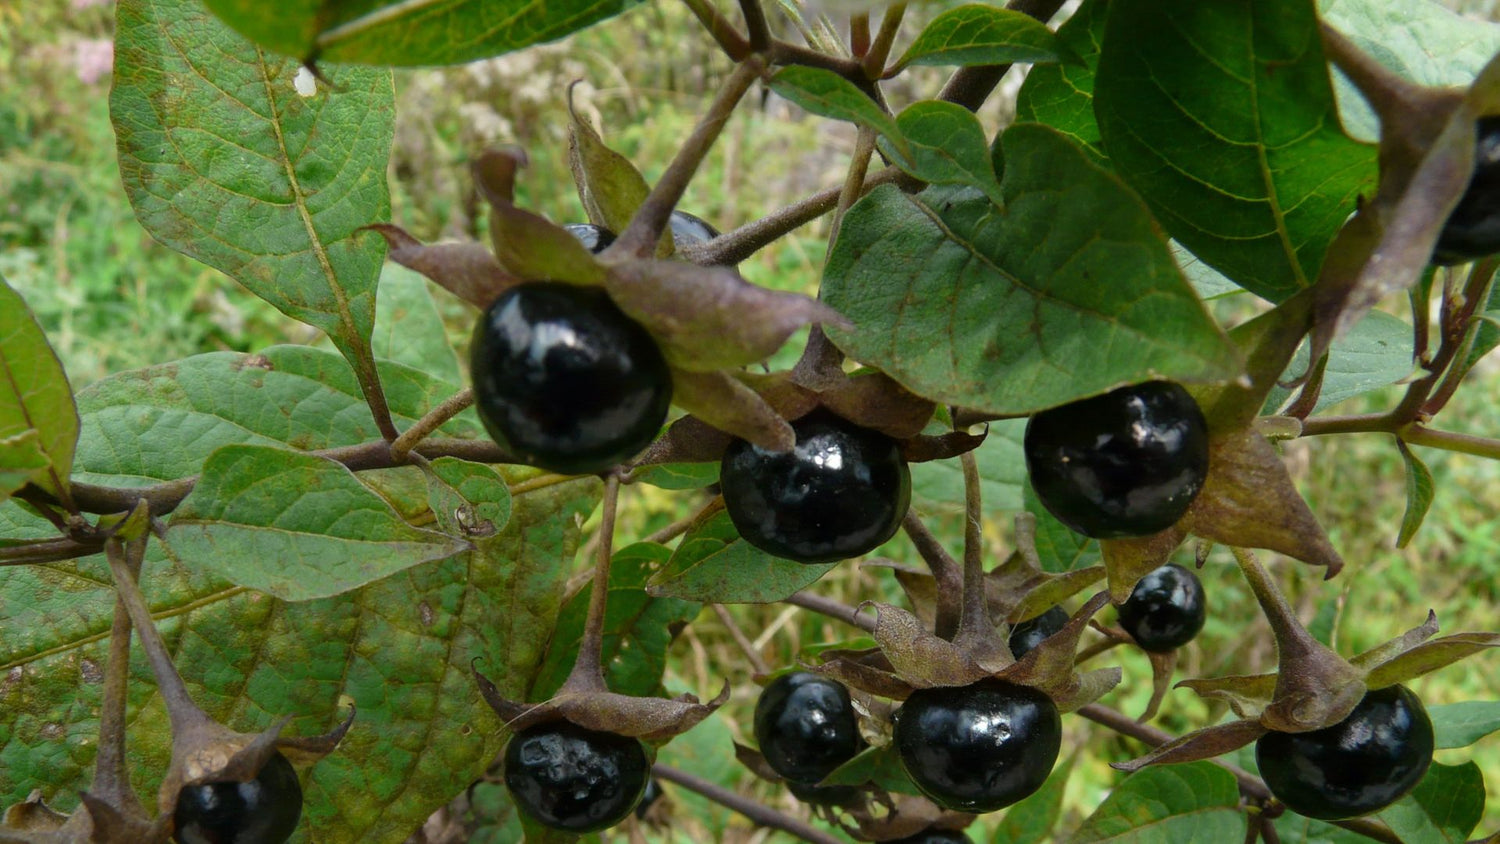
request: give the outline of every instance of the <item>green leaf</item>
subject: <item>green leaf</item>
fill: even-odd
[[[464,379],[457,355],[448,341],[444,324],[427,282],[420,274],[394,263],[385,263],[381,274],[372,342],[374,355],[378,358],[395,361],[449,383],[460,384]]]
[[[1044,572],[1059,573],[1085,568],[1100,563],[1103,559],[1098,541],[1072,530],[1050,513],[1037,495],[1028,478],[1023,485],[1024,510],[1034,515],[1036,522],[1036,549]]]
[[[1246,815],[1238,809],[1239,796],[1236,782],[1231,774],[1207,761],[1166,766],[1146,768],[1130,776],[1116,787],[1070,841],[1074,844],[1103,841],[1129,843],[1202,841],[1207,842],[1243,842],[1246,831]]]
[[[569,161],[578,193],[591,222],[618,234],[624,230],[649,193],[650,188],[644,177],[630,160],[607,145],[591,124],[578,113],[573,104],[570,86],[568,103],[570,120],[569,145]],[[672,237],[669,226],[663,233],[663,245],[671,245]]]
[[[847,213],[825,270],[822,297],[854,323],[854,331],[828,328],[829,336],[850,356],[883,370],[915,393],[940,402],[998,414],[1024,414],[1151,378],[1212,382],[1235,377],[1241,368],[1235,351],[1181,275],[1148,212],[1130,192],[1059,133],[1036,124],[1020,124],[1005,132],[1004,211],[974,192],[935,187],[911,197],[893,186],[877,187]]]
[[[1105,158],[1093,106],[1095,76],[1104,33],[1107,5],[1103,0],[1086,0],[1057,31],[1056,38],[1061,47],[1072,53],[1080,61],[1038,65],[1029,72],[1018,94],[1016,106],[1016,120],[1046,124],[1069,136],[1098,162]]]
[[[684,536],[665,567],[651,577],[647,590],[651,595],[706,602],[735,603],[767,603],[781,600],[810,585],[838,564],[805,564],[772,556],[751,545],[740,537],[727,513],[720,511],[707,520],[697,525]]]
[[[19,294],[0,275],[0,441],[11,442],[0,455],[0,467],[25,471],[25,480],[33,480],[44,490],[65,500],[79,434],[79,422],[71,388],[61,364],[36,319]],[[21,485],[4,483],[7,493]],[[29,440],[23,437],[34,431]]]
[[[1283,844],[1367,844],[1371,840],[1363,835],[1322,821],[1306,818],[1287,812],[1274,820],[1274,826]]]
[[[1057,765],[1039,790],[1007,810],[992,839],[993,844],[1041,844],[1052,839],[1052,832],[1061,817],[1063,800],[1068,780],[1075,760],[1071,757]]]
[[[493,467],[449,457],[440,457],[427,464],[429,471],[426,476],[429,507],[442,530],[451,536],[491,536],[505,527],[511,516],[513,502],[509,487]]]
[[[828,774],[819,784],[825,786],[862,786],[870,782],[887,792],[917,796],[921,793],[904,769],[897,747],[893,743],[882,746],[868,747]]]
[[[279,445],[303,451],[350,446],[380,439],[349,365],[335,353],[298,346],[277,346],[259,355],[212,353],[108,377],[83,389],[77,396],[83,424],[77,463],[79,481],[116,486],[140,486],[196,475],[212,451],[229,444]],[[379,370],[396,423],[405,428],[459,388],[395,363],[381,363]],[[474,438],[483,433],[471,410],[440,429],[443,435]]]
[[[50,468],[50,462],[40,446],[40,432],[34,428],[0,440],[0,503],[4,503],[12,493],[26,484],[41,471]]]
[[[1459,766],[1449,766],[1433,762],[1422,781],[1410,795],[1381,811],[1377,814],[1405,844],[1463,844],[1476,827],[1484,813],[1486,794],[1483,776],[1479,766],[1471,761]]]
[[[719,476],[720,464],[716,462],[706,463],[679,463],[661,464],[644,467],[634,475],[634,480],[664,489],[679,490],[700,489],[718,482]]]
[[[1422,460],[1402,441],[1398,439],[1397,444],[1405,466],[1405,481],[1407,501],[1397,542],[1397,547],[1406,548],[1422,524],[1433,501],[1435,493],[1434,479],[1431,472]]]
[[[989,144],[976,116],[969,110],[956,104],[936,101],[923,101],[906,108],[897,118],[897,128],[906,142],[910,158],[900,162],[904,170],[919,179],[932,184],[953,184],[966,185],[980,190],[998,206],[1003,205],[1003,200],[990,158]]]
[[[460,64],[507,53],[524,47],[556,40],[620,13],[636,4],[630,0],[554,0],[543,4],[512,0],[447,0],[438,3],[403,0],[298,0],[270,5],[252,0],[206,0],[207,6],[237,30],[267,49],[298,58],[316,58],[322,61],[397,66]]]
[[[205,462],[201,479],[171,517],[167,543],[184,562],[214,572],[228,580],[291,602],[337,595],[384,578],[417,564],[442,559],[466,549],[468,543],[442,534],[413,528],[344,466],[332,460],[259,445],[229,445],[217,451]]]
[[[797,65],[782,68],[772,78],[769,84],[773,91],[807,111],[828,118],[850,122],[873,129],[891,140],[904,155],[906,151],[902,134],[893,118],[884,112],[874,100],[842,76],[829,70]]]
[[[1059,54],[1055,37],[1045,24],[1022,12],[978,4],[969,4],[947,10],[934,18],[918,36],[897,64],[897,68],[913,65],[986,65],[1028,62],[1059,62]]]
[[[1276,3],[1235,0],[1207,4],[1191,0],[1117,0],[1110,5],[1096,88],[1096,113],[1110,164],[1143,196],[1168,232],[1199,256],[1250,291],[1277,302],[1313,284],[1328,247],[1362,192],[1373,192],[1376,175],[1375,148],[1350,139],[1341,128],[1311,0],[1288,0]]]
[[[608,688],[614,692],[636,696],[658,695],[666,666],[668,649],[678,630],[699,615],[701,603],[649,596],[645,588],[652,575],[666,565],[673,551],[659,544],[641,542],[616,551],[611,563],[602,652]],[[551,698],[561,686],[576,661],[593,589],[592,582],[569,599],[560,615],[543,664],[530,696],[534,701]]]
[[[1463,362],[1465,371],[1472,368],[1477,362],[1500,345],[1500,285],[1492,285],[1490,293],[1484,308],[1480,309],[1475,318],[1478,323],[1474,330],[1475,334],[1467,359]]]
[[[1500,701],[1468,701],[1459,703],[1428,706],[1427,710],[1434,727],[1437,749],[1466,747],[1495,732],[1500,730]]]
[[[470,671],[473,660],[510,695],[520,697],[536,671],[555,622],[578,541],[578,523],[598,503],[599,482],[585,478],[516,496],[514,517],[500,534],[474,542],[479,550],[413,567],[355,592],[317,601],[288,603],[230,584],[200,567],[170,561],[153,542],[141,581],[154,615],[195,700],[234,729],[258,731],[289,714],[291,735],[323,733],[357,706],[356,723],[336,752],[300,773],[308,800],[295,842],[325,844],[400,844],[433,812],[479,777],[503,745],[502,725],[479,694]],[[17,671],[27,682],[0,685],[0,803],[11,804],[39,787],[53,804],[68,809],[91,780],[101,686],[93,680],[104,663],[114,599],[107,566],[99,558],[6,570],[0,592],[0,614],[7,622],[0,641],[0,677]],[[170,755],[170,734],[164,707],[137,648],[129,691],[131,776],[140,794],[154,795]]]
[[[1373,311],[1332,344],[1321,391],[1313,412],[1323,411],[1351,398],[1397,383],[1411,374],[1414,366],[1412,327],[1402,319],[1382,312]],[[1308,365],[1308,345],[1303,342],[1284,372],[1283,380],[1289,381],[1306,373]],[[1283,407],[1291,397],[1291,392],[1278,384],[1270,390],[1264,408],[1265,412],[1272,413]]]
[[[1026,478],[1022,441],[1027,420],[1013,419],[990,422],[987,439],[975,452],[981,483],[981,496],[987,511],[996,512],[1016,511],[1022,509],[1022,486]],[[949,515],[960,515],[964,512],[965,496],[961,466],[959,460],[936,460],[911,465],[913,503],[923,514],[936,511]]]
[[[325,331],[350,360],[367,360],[383,246],[380,236],[356,230],[390,216],[386,166],[393,137],[394,91],[390,71],[348,68],[333,73],[333,85],[306,99],[291,87],[299,62],[272,58],[215,19],[196,0],[123,0],[118,4],[114,84],[110,102],[125,190],[143,226],[159,241],[222,271],[288,315]],[[290,21],[294,11],[255,3],[258,16]]]

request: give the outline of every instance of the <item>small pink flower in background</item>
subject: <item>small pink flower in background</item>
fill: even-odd
[[[72,10],[77,11],[99,6],[112,4],[114,0],[71,0],[71,6]]]
[[[74,42],[72,59],[75,72],[81,82],[92,85],[111,73],[113,61],[113,42],[108,39],[85,39]],[[97,2],[101,0],[74,0],[75,7],[80,3]]]

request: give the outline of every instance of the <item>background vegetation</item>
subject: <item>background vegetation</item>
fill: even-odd
[[[153,242],[136,221],[120,187],[107,105],[112,9],[107,0],[0,0],[0,271],[26,297],[63,360],[75,388],[115,372],[213,350],[255,351],[278,342],[312,342],[315,336],[210,269]],[[584,218],[565,164],[565,87],[578,78],[577,101],[651,180],[660,172],[727,63],[678,4],[657,1],[561,43],[459,68],[398,72],[398,121],[392,178],[395,221],[423,239],[477,237],[484,225],[467,174],[467,158],[487,144],[515,143],[529,151],[532,163],[520,186],[519,203],[563,222]],[[1290,579],[1302,616],[1333,636],[1341,653],[1354,654],[1420,622],[1426,606],[1438,607],[1445,631],[1494,627],[1500,595],[1500,464],[1443,452],[1423,451],[1439,491],[1432,513],[1410,548],[1394,547],[1405,499],[1402,461],[1387,437],[1364,435],[1299,441],[1287,445],[1288,463],[1350,567],[1327,584],[1302,572]],[[772,96],[739,111],[682,205],[725,229],[839,181],[854,138],[849,126],[802,116]],[[1234,565],[1215,555],[1202,572],[1212,608],[1207,628],[1185,652],[1180,677],[1274,669],[1272,638]],[[756,691],[747,667],[731,672],[735,695],[724,711],[664,749],[663,760],[796,813],[791,795],[761,783],[734,762],[730,739],[745,740]],[[728,666],[746,665],[723,622],[707,608],[670,650],[667,687],[712,698]],[[776,605],[732,607],[731,612],[770,667],[788,665],[808,643],[849,638],[850,630],[810,613]],[[1065,809],[1076,825],[1120,778],[1106,763],[1136,755],[1132,743],[1071,717],[1064,747],[1080,752]],[[756,283],[785,289],[814,290],[828,232],[819,222],[754,256],[740,270]],[[671,820],[671,841],[758,841],[765,838],[726,811],[668,786]],[[1500,656],[1489,654],[1414,683],[1426,703],[1500,699]],[[1491,358],[1445,412],[1445,428],[1494,436],[1500,415],[1500,369]],[[697,496],[642,489],[649,507],[633,509],[616,547],[691,512]],[[889,576],[846,564],[820,582],[819,590],[850,603],[897,594]],[[1493,737],[1471,748],[1438,754],[1443,763],[1474,757],[1486,772],[1491,798],[1482,831],[1500,828],[1500,743]],[[1002,548],[1012,511],[1019,509],[1022,469],[1017,448],[1014,472],[987,491],[993,546]],[[1132,714],[1145,706],[1151,673],[1144,657],[1120,651],[1127,679],[1104,702]],[[1193,695],[1177,691],[1166,698],[1162,727],[1177,733],[1217,716]],[[466,339],[472,312],[453,299],[441,298],[454,340]],[[1458,10],[1493,20],[1497,4],[1488,0],[1448,0]],[[1358,399],[1347,412],[1389,407],[1399,388]],[[981,116],[991,129],[1004,120],[1010,83]],[[913,73],[901,83],[931,95],[939,77]],[[1243,294],[1215,304],[1241,313],[1255,305]],[[896,560],[915,556],[900,537],[883,552]],[[917,483],[940,488],[945,479],[928,472]],[[925,18],[944,8],[936,3],[917,12]],[[1404,299],[1388,306],[1404,316]]]

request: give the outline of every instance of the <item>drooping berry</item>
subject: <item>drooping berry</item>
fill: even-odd
[[[1137,582],[1130,596],[1118,609],[1120,624],[1145,651],[1168,652],[1191,641],[1203,627],[1206,617],[1205,593],[1196,573],[1175,564],[1167,564],[1148,573]]]
[[[625,819],[643,798],[650,768],[644,747],[638,739],[587,729],[563,720],[536,725],[514,735],[504,750],[505,782],[517,806],[538,823],[551,828],[576,833],[595,832],[612,826]]]
[[[863,747],[852,701],[847,689],[835,680],[808,672],[795,672],[779,676],[763,690],[757,702],[754,717],[754,733],[762,754],[772,769],[791,782],[803,785],[814,785],[857,754]]]
[[[1024,450],[1031,484],[1048,511],[1073,530],[1101,539],[1145,536],[1169,528],[1182,517],[1204,484],[1209,462],[1207,422],[1191,395],[1176,383],[1157,381],[1130,386],[1038,413],[1030,419],[1024,437]]]
[[[471,369],[477,413],[496,442],[520,460],[559,473],[586,474],[602,472],[640,452],[658,434],[672,399],[671,372],[650,333],[619,310],[602,289],[554,282],[530,282],[509,289],[486,310],[476,326],[471,351]]]
[[[1008,638],[1008,645],[1014,657],[1018,660],[1046,639],[1061,630],[1069,620],[1068,614],[1059,605],[1050,608],[1040,615],[1017,624],[1012,630]]]
[[[591,253],[596,254],[600,253],[614,242],[616,238],[615,233],[603,227],[589,223],[573,223],[562,226],[576,237]]]
[[[773,453],[739,439],[730,445],[722,458],[720,479],[726,510],[741,536],[749,543],[773,555],[809,564],[832,562],[867,553],[892,537],[903,519],[910,501],[910,473],[896,440],[819,409],[791,423],[798,442],[792,452]]]
[[[1500,252],[1500,115],[1483,116],[1477,121],[1474,170],[1468,188],[1447,219],[1434,249],[1433,264],[1450,265],[1468,262]]]
[[[296,773],[289,761],[278,752],[270,757],[255,778],[248,782],[222,782],[186,787],[180,790],[173,818],[174,840],[180,844],[279,844],[288,840],[296,829],[302,809],[303,795]]]
[[[719,236],[720,232],[712,225],[698,216],[675,209],[670,216],[670,227],[675,245],[679,248],[707,242]]]

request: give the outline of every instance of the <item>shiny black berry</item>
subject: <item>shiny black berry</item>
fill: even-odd
[[[564,224],[565,229],[575,236],[591,253],[598,254],[612,244],[616,238],[616,234],[603,227],[588,223]]]
[[[1024,435],[1024,452],[1032,486],[1048,511],[1073,530],[1095,538],[1118,538],[1150,535],[1170,527],[1182,517],[1204,484],[1209,462],[1207,423],[1193,398],[1176,383],[1155,381],[1124,388],[1038,413],[1030,419]]]
[[[273,754],[255,778],[248,782],[224,782],[185,787],[180,791],[174,815],[174,840],[180,844],[279,844],[288,840],[296,829],[302,809],[303,797],[295,770],[285,757],[278,752]]]
[[[471,368],[477,412],[494,440],[518,459],[555,472],[573,474],[599,473],[635,455],[653,440],[664,421],[671,399],[671,374],[651,334],[620,311],[602,289],[552,282],[531,282],[512,287],[485,311],[476,326],[471,349]]]
[[[876,548],[894,535],[908,509],[911,487],[909,470],[896,440],[820,409],[791,423],[798,442],[792,452],[773,453],[739,439],[730,445],[722,458],[720,481],[726,509],[740,535],[751,544],[775,556],[806,563],[826,563],[858,556]]]
[[[617,824],[630,814],[643,797],[650,769],[645,750],[638,739],[587,729],[563,720],[533,726],[513,736],[505,750],[505,782],[517,806],[539,824],[555,829],[577,833],[598,831]]]
[[[1476,129],[1475,167],[1468,188],[1448,218],[1441,232],[1433,253],[1433,263],[1444,265],[1460,264],[1500,252],[1500,114],[1479,118]]]
[[[885,843],[886,844],[972,844],[971,839],[967,836],[960,832],[949,830],[927,830],[920,833]]]
[[[701,218],[689,213],[674,209],[670,217],[670,226],[675,246],[679,248],[704,243],[719,236],[720,232],[713,226]]]
[[[753,730],[762,754],[772,769],[792,783],[813,786],[864,748],[848,689],[834,680],[808,672],[795,672],[779,676],[762,691],[756,705]]]
[[[1017,624],[1012,630],[1008,639],[1008,645],[1014,657],[1018,660],[1025,654],[1032,650],[1044,640],[1062,629],[1070,618],[1061,607],[1054,606],[1040,615]]]
[[[659,800],[663,793],[658,781],[654,777],[649,779],[640,801],[634,811],[636,817],[644,819],[651,806]]]
[[[1011,805],[1038,790],[1050,773],[1060,750],[1061,728],[1059,712],[1051,699],[1037,689],[988,678],[966,687],[921,689],[913,693],[899,709],[892,735],[905,770],[921,791],[940,806],[955,811],[985,813]]]
[[[1130,596],[1118,609],[1119,623],[1145,651],[1168,652],[1191,641],[1204,625],[1206,614],[1204,590],[1198,577],[1192,571],[1174,564],[1167,564],[1148,573],[1137,582]]]
[[[1376,812],[1400,799],[1419,783],[1432,761],[1434,734],[1432,724],[1419,699],[1405,686],[1393,686],[1368,692],[1347,718],[1332,727],[1304,733],[1268,733],[1256,742],[1256,758],[1262,777],[1274,796],[1299,815],[1324,820],[1344,819]]]

